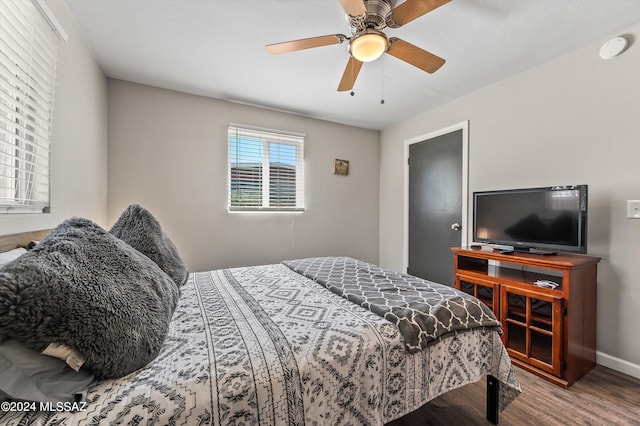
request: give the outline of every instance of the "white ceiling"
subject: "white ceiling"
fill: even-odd
[[[372,129],[381,129],[583,46],[604,41],[640,21],[640,0],[455,0],[398,29],[385,29],[386,35],[398,37],[446,59],[445,65],[434,74],[428,74],[389,55],[363,66],[354,88],[355,96],[336,90],[348,59],[347,43],[273,56],[267,53],[265,44],[336,33],[350,35],[345,15],[338,0],[64,0],[106,76],[149,85],[291,112],[316,118]]]

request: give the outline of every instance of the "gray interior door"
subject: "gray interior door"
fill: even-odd
[[[450,248],[461,245],[462,231],[462,174],[463,134],[462,129],[409,145],[408,237],[409,242],[408,273],[426,279],[448,285],[453,287],[453,258]]]

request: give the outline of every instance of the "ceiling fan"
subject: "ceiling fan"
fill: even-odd
[[[429,73],[435,72],[445,63],[444,59],[396,37],[389,38],[382,30],[387,27],[392,28],[398,28],[447,3],[452,0],[407,0],[392,9],[390,0],[339,0],[347,15],[350,27],[351,37],[340,34],[333,34],[266,45],[267,51],[272,54],[279,54],[291,52],[334,44],[340,44],[348,41],[350,57],[338,87],[338,91],[347,91],[352,89],[356,79],[364,62],[370,62],[380,57],[385,52],[418,68]]]

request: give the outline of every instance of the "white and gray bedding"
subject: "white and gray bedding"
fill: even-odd
[[[422,351],[409,353],[396,325],[341,297],[281,264],[193,273],[181,290],[181,296],[169,327],[168,335],[158,356],[145,367],[122,378],[100,381],[89,389],[84,410],[77,412],[0,412],[0,424],[84,425],[89,424],[189,424],[331,425],[342,424],[381,425],[414,410],[443,393],[491,374],[501,381],[500,408],[506,407],[520,392],[513,368],[496,329],[482,327],[444,334]]]

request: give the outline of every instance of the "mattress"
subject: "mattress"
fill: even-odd
[[[500,409],[505,407],[521,392],[514,370],[497,330],[483,327],[447,333],[421,351],[410,353],[397,327],[383,318],[345,299],[282,264],[275,264],[192,273],[182,289],[179,304],[172,319],[168,336],[158,357],[145,367],[124,377],[98,382],[88,390],[86,402],[72,412],[67,408],[0,412],[0,424],[81,425],[99,424],[216,425],[252,424],[267,425],[381,425],[413,411],[445,392],[492,375],[501,382]]]

